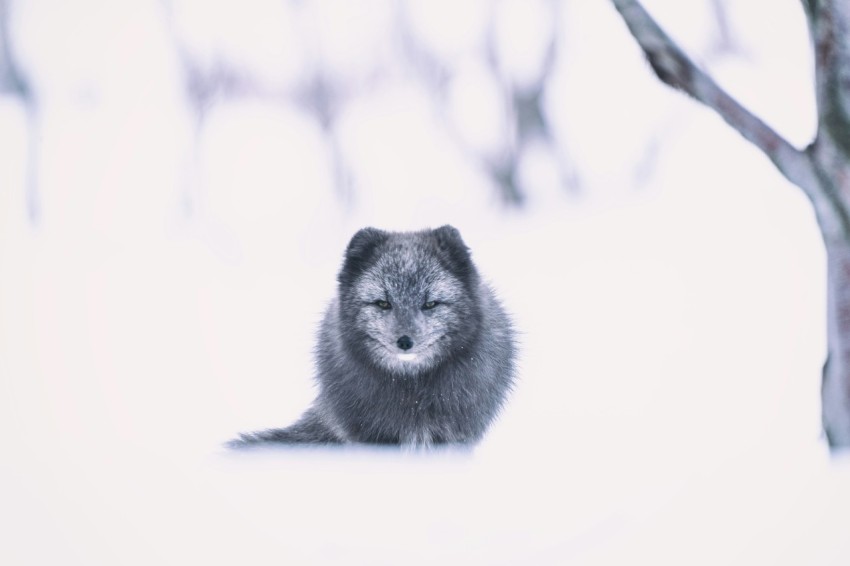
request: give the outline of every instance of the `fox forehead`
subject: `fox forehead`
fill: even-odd
[[[393,254],[381,258],[359,278],[356,284],[357,294],[367,301],[390,298],[396,301],[413,300],[411,301],[431,300],[449,302],[458,300],[463,294],[463,286],[455,276],[443,268],[434,257],[425,256],[415,257]]]

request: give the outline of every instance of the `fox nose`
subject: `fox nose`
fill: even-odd
[[[413,347],[413,342],[411,338],[406,335],[402,335],[397,341],[397,346],[401,349],[406,351]]]

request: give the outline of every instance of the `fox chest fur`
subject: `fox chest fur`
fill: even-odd
[[[368,349],[358,335],[347,337],[355,342],[347,344],[344,337],[319,355],[319,379],[322,391],[318,400],[326,409],[348,441],[387,444],[421,445],[474,442],[482,436],[501,404],[502,396],[493,394],[508,387],[512,368],[503,363],[504,357],[511,350],[510,336],[502,332],[498,336],[484,335],[471,324],[464,341],[451,356],[434,361],[412,372],[399,372],[381,366],[370,359]],[[338,330],[339,318],[334,314],[338,305],[332,304],[326,319],[328,341],[347,334]]]

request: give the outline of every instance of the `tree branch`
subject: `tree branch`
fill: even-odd
[[[695,65],[636,0],[611,0],[623,18],[630,31],[644,52],[653,70],[663,82],[686,93],[715,111],[731,126],[765,153],[787,179],[802,189],[818,209],[823,198],[813,164],[807,154],[797,149],[723,90],[713,79]]]

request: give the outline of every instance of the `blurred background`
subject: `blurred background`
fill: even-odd
[[[809,202],[717,116],[657,82],[612,5],[596,0],[247,0],[235,2],[188,0],[0,0],[0,534],[0,562],[7,564],[433,564],[622,564],[651,559],[656,564],[846,564],[850,551],[850,462],[829,457],[820,430],[820,371],[825,352],[825,258]],[[312,402],[312,341],[349,237],[362,226],[411,231],[451,223],[460,229],[479,267],[514,316],[522,341],[517,388],[488,438],[472,453],[402,454],[367,450],[228,453],[220,445],[240,431],[287,425]],[[648,0],[644,3],[677,41],[733,95],[799,148],[812,140],[815,126],[811,49],[800,3]]]

